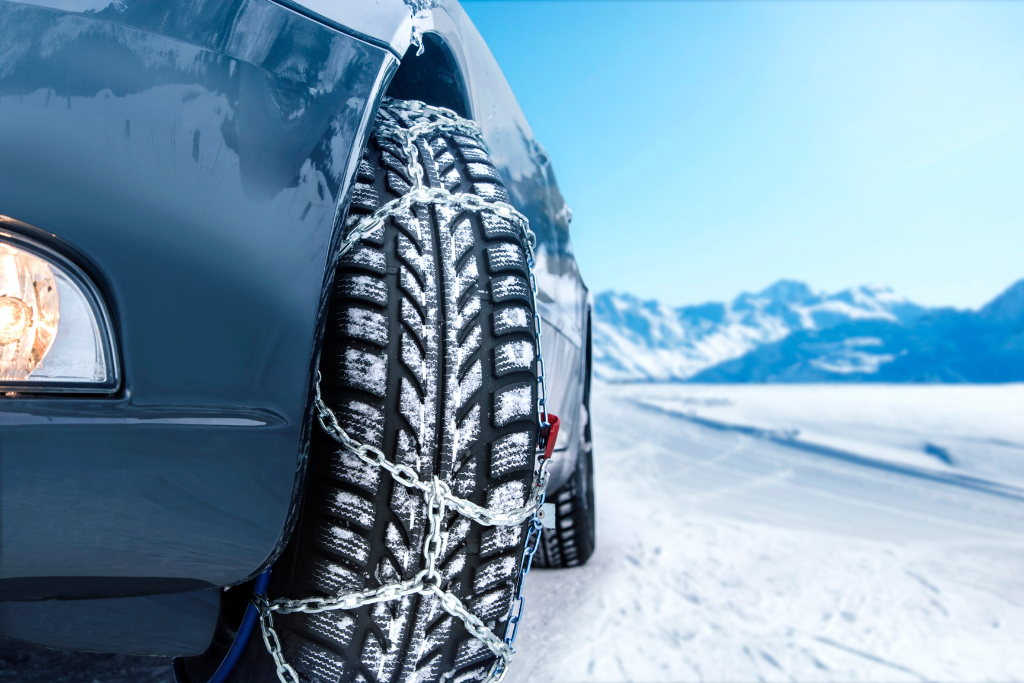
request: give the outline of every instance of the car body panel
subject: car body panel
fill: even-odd
[[[285,530],[303,452],[316,336],[337,213],[392,55],[264,0],[232,14],[211,12],[201,31],[165,15],[125,11],[137,25],[162,21],[203,46],[92,16],[0,2],[0,37],[6,49],[0,65],[0,211],[54,235],[51,247],[88,256],[82,268],[101,284],[116,327],[123,366],[123,392],[109,399],[17,398],[0,399],[0,444],[3,460],[3,538],[0,577],[65,576],[181,577],[216,585],[238,582],[259,569],[277,547]]]
[[[159,656],[186,656],[201,654],[213,637],[219,610],[219,590],[203,590],[186,593],[164,594],[119,598],[71,600],[51,600],[43,602],[0,602],[0,637],[12,637],[24,641],[41,643],[53,648],[133,654],[140,653]]]
[[[564,484],[575,464],[586,357],[587,294],[571,252],[568,212],[549,163],[485,43],[457,2],[429,3],[418,12],[398,0],[293,3],[289,0],[162,2],[155,0],[31,0],[28,4],[0,0],[0,211],[35,228],[33,235],[78,264],[95,282],[108,305],[122,362],[122,389],[116,396],[63,398],[21,395],[0,400],[0,529],[0,600],[64,599],[88,612],[91,599],[199,589],[241,583],[269,564],[287,541],[301,490],[309,434],[312,382],[350,183],[379,99],[412,40],[412,28],[439,36],[452,52],[466,90],[467,114],[478,122],[514,205],[528,217],[538,239],[536,272],[551,411],[562,419],[550,490]]]
[[[585,364],[584,332],[587,318],[587,293],[573,255],[569,233],[571,214],[559,190],[549,158],[541,145],[537,142],[509,85],[485,42],[460,5],[453,0],[446,0],[420,20],[423,30],[437,33],[450,45],[468,86],[470,116],[480,125],[492,159],[509,192],[511,203],[527,217],[538,240],[535,273],[538,285],[538,306],[544,325],[557,333],[546,334],[542,342],[549,393],[549,409],[561,419],[560,439],[550,469],[549,492],[555,491],[567,481],[574,469],[578,443],[580,408],[583,399],[582,376]]]

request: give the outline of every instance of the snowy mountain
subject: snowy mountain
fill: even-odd
[[[691,378],[695,382],[812,382],[835,381],[920,382],[997,382],[1024,381],[1024,279],[977,311],[938,309],[907,323],[878,320],[851,321],[823,329],[800,330],[779,341],[762,346],[741,357],[704,370]]]
[[[929,311],[884,287],[864,286],[829,294],[814,292],[805,283],[782,280],[755,294],[743,293],[730,303],[717,303],[671,308],[656,301],[641,301],[632,295],[607,292],[594,296],[593,354],[595,376],[608,381],[679,381],[688,379],[707,369],[744,356],[750,352],[788,337],[795,332],[824,330],[848,323],[874,321],[901,325],[913,322]]]

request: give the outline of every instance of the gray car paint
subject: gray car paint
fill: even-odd
[[[565,481],[574,466],[583,370],[587,296],[572,256],[566,209],[548,162],[483,40],[456,1],[413,14],[408,6],[374,16],[392,35],[367,24],[355,29],[342,25],[347,2],[337,3],[335,18],[269,0],[178,3],[132,0],[89,7],[90,0],[45,0],[31,5],[0,0],[0,212],[33,227],[22,228],[78,264],[106,298],[122,360],[122,388],[114,395],[70,399],[21,395],[0,402],[0,460],[2,464],[0,600],[103,598],[125,594],[168,593],[241,583],[268,564],[285,541],[298,498],[308,440],[312,376],[349,184],[375,106],[409,39],[401,27],[415,23],[445,39],[462,72],[471,116],[480,123],[511,197],[540,237],[538,277],[553,410],[564,420],[552,485]]]

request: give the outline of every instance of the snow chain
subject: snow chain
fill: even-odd
[[[445,611],[462,621],[467,631],[486,645],[496,658],[489,670],[485,683],[498,683],[506,676],[524,606],[523,583],[539,544],[542,526],[537,513],[543,505],[548,476],[546,459],[542,459],[534,477],[532,490],[525,506],[508,512],[495,512],[453,495],[450,486],[435,476],[429,481],[421,481],[416,471],[405,465],[390,462],[379,448],[353,440],[339,424],[336,415],[321,399],[319,372],[314,390],[317,418],[323,430],[349,452],[368,464],[387,470],[397,484],[419,491],[424,496],[430,528],[422,549],[426,567],[410,579],[369,590],[322,598],[273,599],[257,594],[253,601],[259,612],[263,640],[276,665],[278,679],[283,683],[301,683],[298,672],[284,659],[281,643],[273,624],[273,614],[310,613],[352,609],[415,594],[436,596]],[[518,526],[529,520],[524,554],[504,640],[500,639],[474,614],[467,609],[458,596],[442,588],[436,560],[446,546],[448,533],[441,530],[441,523],[448,508],[484,526]],[[537,282],[534,274],[536,238],[524,216],[508,203],[482,199],[478,196],[425,187],[416,139],[436,131],[480,138],[480,129],[474,122],[459,118],[452,110],[386,99],[385,106],[435,115],[437,120],[420,122],[407,129],[389,125],[383,130],[402,139],[413,189],[401,198],[390,202],[356,224],[343,242],[339,257],[388,218],[417,204],[454,205],[473,212],[490,212],[515,224],[520,228],[529,270],[537,342],[539,427],[542,431],[549,426],[546,385],[541,347],[541,317],[537,308]]]

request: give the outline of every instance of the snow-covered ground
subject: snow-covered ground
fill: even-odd
[[[509,680],[518,683],[605,681],[1024,681],[1024,386],[598,385],[594,395],[599,547],[589,564],[579,569],[531,573],[527,585],[527,612]]]

